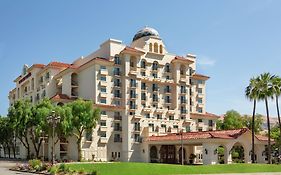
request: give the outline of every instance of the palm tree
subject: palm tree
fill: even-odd
[[[255,155],[254,144],[255,130],[254,125],[255,127],[255,116],[256,106],[256,102],[258,98],[259,87],[258,86],[257,78],[251,78],[250,81],[249,85],[246,87],[245,94],[248,99],[254,103],[253,109],[252,124],[252,153],[251,157],[252,163],[255,163]]]
[[[259,86],[259,94],[258,98],[265,101],[266,111],[267,118],[268,136],[268,150],[267,148],[268,154],[268,164],[271,164],[271,147],[270,130],[270,121],[268,105],[268,98],[272,98],[273,96],[272,80],[273,80],[275,76],[273,76],[269,73],[262,73],[257,79]]]
[[[277,113],[279,125],[280,136],[281,138],[281,125],[280,116],[279,105],[279,101],[278,99],[281,94],[281,78],[279,76],[275,76],[272,81],[272,87],[273,89],[276,102]],[[281,150],[279,146],[279,155],[281,151]]]

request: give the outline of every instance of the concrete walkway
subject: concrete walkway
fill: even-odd
[[[17,163],[24,163],[21,161],[10,160],[0,159],[0,175],[32,175],[31,173],[18,172],[9,170],[11,168],[15,166],[16,166]],[[36,174],[32,174],[34,175]]]

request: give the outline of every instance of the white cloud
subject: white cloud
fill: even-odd
[[[211,67],[215,65],[216,61],[216,60],[209,58],[211,57],[204,56],[201,56],[197,57],[197,64],[201,66],[210,66]]]

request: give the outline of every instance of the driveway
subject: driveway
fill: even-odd
[[[21,172],[11,171],[8,169],[14,166],[16,166],[17,163],[23,163],[19,161],[7,160],[0,159],[0,175],[32,175],[31,173],[25,173]],[[32,174],[34,175],[36,174]]]

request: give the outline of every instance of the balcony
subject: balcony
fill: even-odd
[[[174,80],[170,79],[166,80],[167,83],[174,83]]]
[[[107,86],[107,82],[105,81],[100,81],[100,86]]]
[[[115,95],[114,93],[114,98],[122,98],[122,97],[121,93],[116,93]]]
[[[170,132],[173,133],[178,133],[179,129],[177,128],[171,128]]]
[[[108,126],[100,126],[100,131],[102,132],[106,132],[108,128],[106,127]]]
[[[114,121],[121,121],[122,120],[122,116],[121,115],[117,115],[115,116],[114,117]]]
[[[101,75],[108,75],[108,70],[106,69],[101,69],[100,72]]]
[[[121,88],[121,83],[119,82],[120,83],[114,82],[114,86],[113,84],[114,88]]]
[[[166,133],[166,128],[162,127],[161,126],[158,130],[159,133]]]
[[[106,98],[108,95],[108,94],[104,92],[100,92],[100,97]]]
[[[100,120],[105,121],[109,118],[108,117],[107,115],[101,115],[100,118]]]
[[[107,142],[108,144],[108,138],[104,137],[100,137],[100,143],[106,144]]]
[[[158,113],[159,114],[164,112],[164,109],[162,108],[156,108],[155,113]]]
[[[140,115],[133,115],[133,118],[132,119],[138,120],[142,119],[142,116]]]
[[[149,105],[148,107],[144,107],[143,110],[145,112],[151,112],[152,109]]]
[[[171,109],[166,112],[171,115],[175,114],[175,110],[171,110]]]
[[[129,74],[133,75],[137,75],[137,68],[135,67],[130,67],[130,69]]]
[[[179,81],[182,82],[187,82],[187,78],[185,77],[180,77]]]

